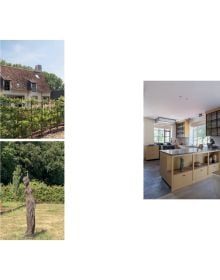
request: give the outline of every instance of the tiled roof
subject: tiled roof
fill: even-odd
[[[46,93],[50,92],[50,89],[48,85],[42,72],[34,71],[8,66],[0,66],[0,77],[1,75],[4,80],[10,80],[11,82],[11,89],[15,91],[27,91],[27,85],[28,81],[32,82],[37,84],[37,92],[42,93]]]

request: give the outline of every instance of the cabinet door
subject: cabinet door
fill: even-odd
[[[212,128],[216,128],[217,127],[217,123],[216,119],[214,120],[212,120]]]
[[[207,121],[211,121],[212,117],[211,119],[211,113],[207,114],[206,117]]]
[[[192,171],[187,171],[189,172],[178,173],[180,174],[175,174],[173,177],[173,182],[172,191],[176,190],[185,186],[192,184]]]
[[[213,128],[211,132],[211,136],[217,136],[217,128]]]
[[[207,121],[206,125],[208,129],[209,128],[212,128],[212,122],[211,121]]]
[[[208,167],[203,167],[195,169],[193,175],[193,179],[194,181],[198,181],[204,179],[208,176]]]
[[[213,112],[212,115],[212,120],[216,120],[217,116],[217,112]]]
[[[211,173],[215,172],[219,170],[219,163],[217,163],[209,165],[209,174],[213,174]]]
[[[211,129],[208,129],[207,127],[206,132],[206,136],[211,136]]]

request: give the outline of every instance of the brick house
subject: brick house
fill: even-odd
[[[0,92],[9,97],[16,98],[28,98],[32,97],[39,100],[50,98],[50,93],[51,91],[47,82],[43,74],[41,65],[37,65],[34,70],[28,70],[20,68],[9,66],[0,66]]]

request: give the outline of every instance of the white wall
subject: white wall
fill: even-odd
[[[155,121],[152,119],[148,118],[144,118],[144,145],[154,144],[154,129]],[[166,128],[167,129],[171,129],[172,133],[172,142],[174,142],[176,138],[176,126],[175,124],[171,125],[167,124],[156,124],[156,127]]]
[[[154,125],[155,121],[153,119],[145,118],[144,119],[144,145],[146,145],[153,144],[154,142]]]

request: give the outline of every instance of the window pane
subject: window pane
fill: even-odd
[[[203,126],[194,127],[192,132],[193,136],[193,145],[197,146],[201,144],[207,144],[208,138],[209,137],[206,137],[205,125],[201,125]]]

